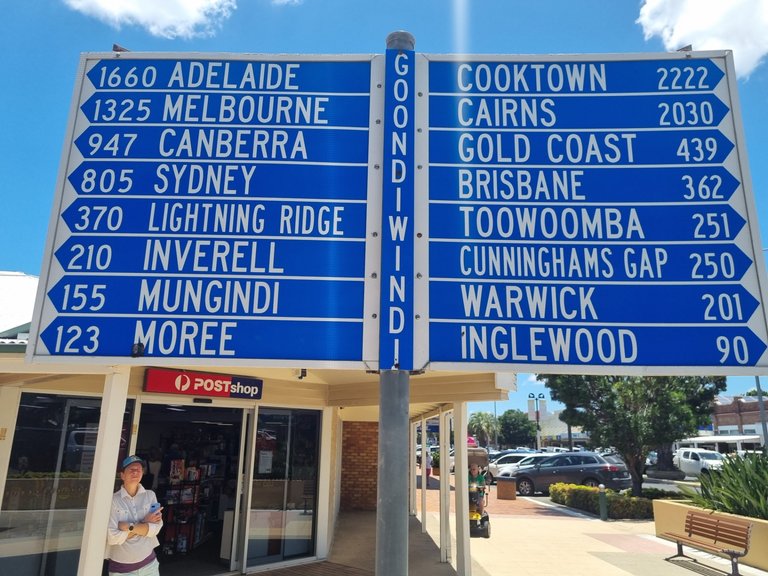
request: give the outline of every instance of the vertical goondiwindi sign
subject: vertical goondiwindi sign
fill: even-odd
[[[414,83],[416,68],[415,51],[389,48],[386,52],[383,167],[382,204],[380,343],[379,362],[380,369],[414,370],[413,342],[414,336],[414,206],[415,104]]]

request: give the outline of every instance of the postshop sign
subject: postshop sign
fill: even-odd
[[[262,399],[263,383],[261,379],[248,378],[240,376],[166,369],[151,368],[146,370],[144,390],[150,392],[191,396],[209,396],[229,398]]]

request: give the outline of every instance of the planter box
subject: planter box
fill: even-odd
[[[496,477],[497,487],[497,498],[504,500],[516,500],[516,479],[511,477]]]
[[[432,476],[438,477],[439,475],[440,477],[440,468],[434,468],[434,467],[430,470],[432,470]]]
[[[715,512],[690,505],[684,501],[678,501],[655,499],[653,503],[655,529],[657,537],[665,538],[661,535],[665,532],[683,532],[686,514],[690,510],[704,510],[713,514],[749,520],[752,524],[750,549],[748,554],[739,560],[739,563],[754,567],[768,572],[768,546],[764,546],[768,539],[768,521],[764,520],[733,515],[720,512]]]

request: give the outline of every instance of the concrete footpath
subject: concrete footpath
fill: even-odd
[[[552,503],[549,497],[521,498],[500,501],[493,486],[487,509],[491,519],[491,538],[470,538],[472,576],[682,576],[693,574],[721,576],[730,574],[730,561],[685,547],[688,558],[667,559],[677,553],[675,544],[655,537],[653,521],[612,520],[606,521]],[[287,568],[273,572],[277,576],[369,576],[375,572],[376,512],[344,512],[339,516],[330,555],[326,562]],[[440,563],[438,490],[437,481],[433,478],[426,493],[426,525],[421,524],[421,488],[417,494],[417,515],[410,518],[408,568],[410,576],[456,576],[456,540],[451,541],[452,563]],[[739,568],[741,576],[768,576],[767,572],[740,564]],[[451,515],[451,533],[455,535],[454,515]],[[753,542],[752,546],[763,546],[767,543]]]
[[[693,558],[665,559],[677,553],[675,544],[655,537],[653,521],[612,520],[606,521],[552,503],[549,497],[519,498],[512,500],[498,500],[493,486],[487,508],[491,521],[491,538],[471,538],[472,576],[522,576],[526,575],[549,576],[615,576],[619,575],[654,576],[684,576],[692,573],[716,576],[730,573],[730,561],[685,547],[685,552]],[[438,550],[439,526],[437,481],[432,479],[428,490],[426,532]],[[745,576],[768,576],[766,572],[740,564],[740,573]],[[417,519],[421,519],[421,492],[419,488]],[[415,566],[409,569],[410,574],[432,574],[420,571]],[[452,542],[453,566],[455,570],[455,542]],[[455,527],[451,516],[451,531],[455,536]]]

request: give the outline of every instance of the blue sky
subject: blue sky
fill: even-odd
[[[0,59],[4,78],[0,106],[3,121],[0,133],[0,227],[4,236],[0,251],[0,269],[39,275],[78,61],[80,53],[109,51],[114,42],[135,51],[290,53],[323,54],[384,53],[386,36],[392,31],[407,30],[415,36],[418,53],[516,54],[621,53],[670,51],[690,43],[697,49],[733,49],[738,72],[740,101],[763,246],[768,246],[768,100],[768,66],[763,55],[768,51],[768,0],[628,0],[609,2],[602,0],[453,0],[386,0],[122,0],[7,0],[3,5]],[[497,403],[498,414],[511,407],[524,409],[528,393],[544,389],[521,374],[519,391],[511,402]],[[753,377],[730,378],[728,392],[740,392],[754,386]],[[472,408],[493,410],[493,403]]]

